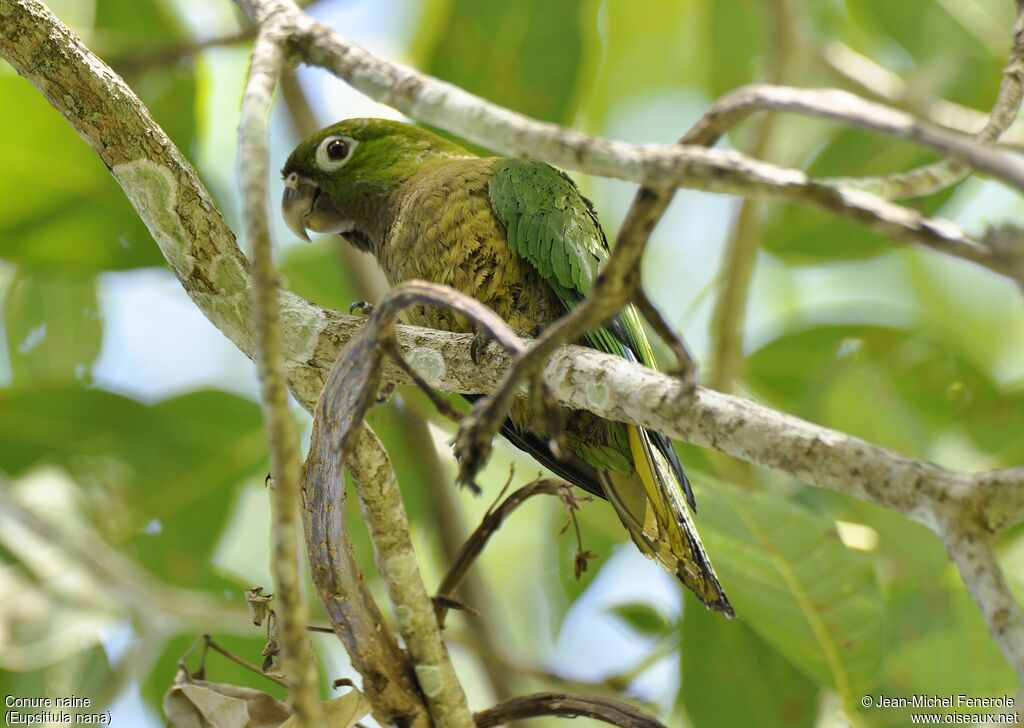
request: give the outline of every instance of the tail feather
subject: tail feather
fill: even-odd
[[[641,428],[629,426],[629,440],[636,470],[630,477],[609,471],[601,474],[601,483],[609,500],[640,551],[658,562],[669,572],[673,573],[709,607],[732,617],[734,613],[702,545],[686,503],[686,489],[663,452],[652,442],[650,434]]]

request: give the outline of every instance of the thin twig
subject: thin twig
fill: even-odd
[[[363,514],[373,540],[378,569],[384,581],[397,616],[398,627],[412,659],[414,670],[436,725],[454,728],[472,728],[473,723],[462,687],[455,673],[433,612],[430,598],[422,581],[396,476],[382,444],[367,424],[363,423],[356,446],[348,461],[363,508]]]
[[[540,479],[520,488],[507,497],[501,504],[488,510],[481,522],[463,544],[437,590],[437,597],[452,599],[476,559],[480,555],[490,539],[512,513],[516,509],[531,497],[542,494],[561,495],[571,487],[562,481],[551,479]],[[435,602],[434,610],[438,625],[443,628],[448,609],[445,605]]]
[[[254,28],[200,40],[195,39],[175,45],[154,49],[149,48],[132,53],[111,58],[111,65],[123,74],[129,74],[154,67],[172,65],[191,58],[209,49],[245,44],[254,40],[257,35]]]
[[[267,124],[273,93],[283,60],[282,37],[273,25],[263,25],[254,44],[248,78],[243,96],[239,140],[239,159],[246,233],[253,250],[253,300],[257,361],[261,384],[261,398],[271,456],[271,467],[274,477],[273,571],[280,614],[280,638],[282,668],[289,684],[297,726],[320,726],[324,720],[317,687],[317,679],[309,641],[304,630],[309,614],[299,577],[298,516],[300,469],[297,438],[288,408],[288,397],[282,362],[282,339],[276,271],[272,259],[267,206]]]
[[[202,636],[204,642],[206,647],[220,654],[231,661],[254,673],[259,675],[283,687],[289,687],[288,683],[275,675],[266,672],[260,669],[260,667],[231,652],[219,644],[212,636],[207,634]]]
[[[587,717],[622,728],[666,728],[661,722],[623,701],[604,697],[554,693],[538,693],[511,699],[474,715],[476,728],[490,728],[503,725],[515,720],[546,716],[556,716],[568,718]]]
[[[946,159],[909,171],[873,177],[838,177],[831,180],[834,184],[847,185],[892,199],[903,199],[930,195],[960,182],[972,172],[972,167],[968,162],[957,159]],[[995,103],[984,125],[975,135],[976,142],[990,146],[994,145],[1016,120],[1024,97],[1024,8],[1019,8],[1012,34],[1012,46]]]
[[[633,301],[639,311],[654,331],[662,340],[673,354],[675,361],[675,367],[669,372],[688,381],[696,382],[698,366],[696,359],[682,337],[676,332],[660,310],[649,297],[645,289],[641,286],[635,293]]]

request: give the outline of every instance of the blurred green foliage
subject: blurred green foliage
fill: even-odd
[[[201,592],[239,610],[238,631],[218,639],[247,660],[260,662],[261,632],[245,623],[242,589],[266,569],[265,522],[250,523],[267,465],[259,408],[251,398],[202,386],[154,402],[96,381],[99,358],[119,356],[103,302],[114,301],[111,284],[137,269],[164,265],[158,249],[105,169],[64,120],[23,80],[0,68],[0,123],[0,154],[7,183],[0,198],[0,282],[5,346],[0,350],[0,470],[11,493],[39,474],[63,473],[77,488],[69,508],[106,543],[164,582]],[[809,726],[842,709],[859,725],[902,725],[906,712],[860,709],[861,695],[1004,694],[1015,681],[933,534],[881,508],[721,461],[688,447],[681,449],[699,493],[698,525],[739,617],[731,623],[699,608],[687,593],[677,614],[632,597],[606,612],[639,644],[672,648],[655,666],[680,674],[658,698],[670,726]],[[805,208],[773,204],[765,212],[759,264],[767,272],[755,304],[773,314],[750,322],[742,387],[765,404],[908,454],[967,469],[1018,465],[1024,456],[1024,312],[1014,290],[986,273],[918,251],[891,254],[894,244],[864,229]],[[522,113],[599,133],[668,99],[679,118],[629,128],[630,139],[661,142],[665,124],[682,134],[687,119],[729,89],[766,78],[777,26],[760,4],[715,0],[501,2],[324,0],[311,8],[323,17],[357,5],[372,37],[382,35],[413,65]],[[827,42],[841,42],[903,77],[909,109],[934,96],[984,110],[994,98],[1009,41],[1011,4],[1003,1],[863,0],[824,3],[789,1],[796,23],[786,84],[847,86],[819,60]],[[84,0],[75,8],[76,31],[121,73],[205,179],[231,179],[234,151],[216,146],[237,124],[231,113],[241,83],[239,58],[214,50],[155,63],[153,53],[239,30],[227,0],[219,15],[185,0]],[[578,515],[584,546],[598,555],[580,580],[572,573],[576,543],[557,502],[533,503],[501,531],[479,565],[493,597],[495,639],[516,659],[543,667],[569,616],[601,589],[602,571],[625,536],[609,507],[587,503]],[[49,653],[40,646],[56,614],[93,613],[38,571],[17,545],[0,539],[5,594],[0,606],[0,692],[27,696],[73,691],[105,696],[126,663],[99,630],[76,650]],[[453,488],[443,421],[425,428],[426,403],[413,392],[400,392],[397,400],[373,412],[372,421],[393,454],[428,578],[434,584],[447,563],[438,530],[439,488]],[[784,116],[765,156],[821,176],[878,174],[911,168],[934,159],[913,145]],[[342,311],[366,289],[334,246],[322,243],[282,250],[281,270],[293,291]],[[184,651],[204,626],[200,622],[147,643],[136,675],[144,699],[155,711]],[[453,493],[459,519],[474,523],[517,463],[516,485],[532,477],[536,466],[504,449],[484,476],[484,499]],[[686,247],[679,231],[665,225],[655,234],[675,246],[653,265],[704,270],[713,294],[718,250]],[[968,223],[1004,215],[974,186],[912,203],[930,215],[981,208]],[[855,273],[847,304],[820,310],[809,288],[831,288],[853,261],[890,270],[887,291]],[[227,661],[211,658],[208,677],[275,691],[269,682]],[[370,546],[355,508],[348,513],[359,557],[375,587]],[[107,607],[106,617],[138,637],[147,629],[135,615]],[[285,153],[296,140],[291,124],[274,117],[275,143]],[[746,151],[757,117],[730,134],[727,143]],[[519,673],[510,678],[521,691],[552,686]],[[26,596],[49,607],[30,614],[15,607]],[[350,677],[340,646],[329,663]],[[867,293],[885,305],[859,305],[859,285]],[[481,708],[492,698],[482,689],[470,701]],[[669,309],[670,319],[682,326],[688,313]],[[416,17],[415,24],[387,23],[391,16]],[[625,204],[596,197],[599,208]],[[618,222],[604,214],[610,238]],[[167,323],[152,321],[152,337]],[[1000,546],[1016,547],[1016,532]]]

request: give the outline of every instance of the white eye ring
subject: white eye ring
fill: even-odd
[[[345,165],[349,161],[358,142],[348,137],[340,136],[329,136],[322,141],[317,148],[315,156],[317,165],[323,171],[334,171]]]

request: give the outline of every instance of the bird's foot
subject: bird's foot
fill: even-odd
[[[375,307],[372,302],[360,300],[352,303],[349,308],[349,314],[356,314],[366,316],[372,314]]]
[[[481,359],[486,353],[486,348],[494,341],[492,336],[486,330],[479,330],[475,333],[470,346],[470,358],[474,365],[479,365]]]

